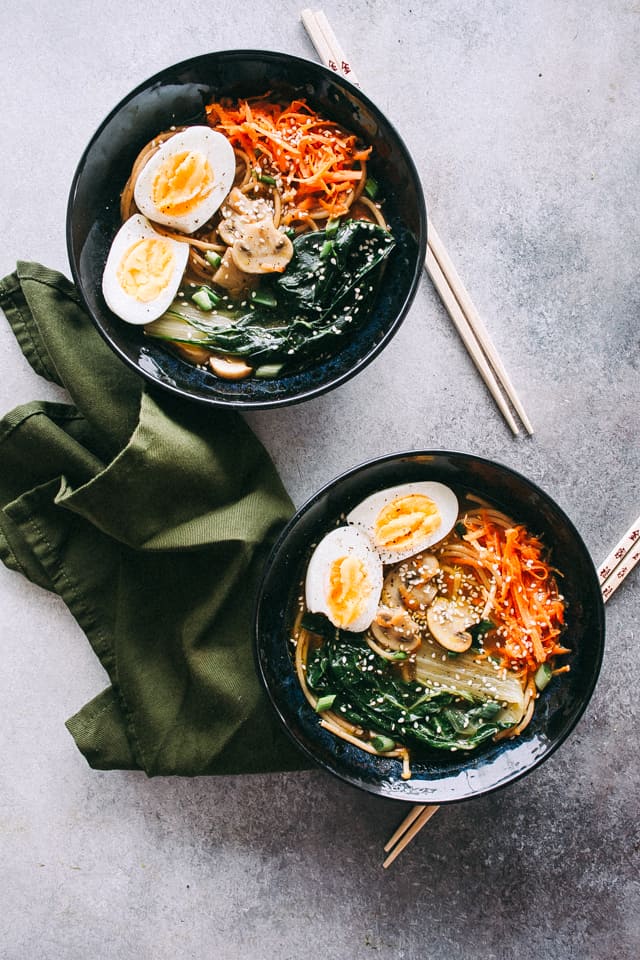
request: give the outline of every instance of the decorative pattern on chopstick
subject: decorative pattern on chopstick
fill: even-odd
[[[430,219],[428,233],[428,247],[425,267],[440,297],[462,340],[499,409],[515,436],[520,432],[507,401],[511,404],[529,434],[533,434],[533,428],[484,325]],[[301,19],[321,61],[332,70],[359,86],[353,67],[343,50],[323,11],[314,12],[307,8],[301,12]]]
[[[604,600],[607,601],[626,577],[636,565],[640,559],[640,517],[638,517],[604,561],[598,570],[598,574]]]
[[[304,9],[301,14],[302,21],[321,61],[333,71],[343,76],[356,86],[360,86],[358,79],[327,18],[322,10],[314,12],[309,9]]]

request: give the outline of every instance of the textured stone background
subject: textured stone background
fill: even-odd
[[[532,776],[495,795],[441,810],[390,872],[381,871],[382,845],[405,811],[400,805],[362,795],[319,772],[290,776],[148,781],[140,774],[90,772],[64,729],[64,720],[104,686],[104,674],[62,603],[0,568],[1,699],[0,848],[0,951],[6,960],[217,958],[229,960],[318,956],[404,960],[630,960],[640,953],[638,854],[638,570],[607,606],[608,645],[601,680],[584,719],[564,747]],[[344,469],[373,456],[405,449],[456,448],[503,461],[545,487],[575,521],[597,563],[640,511],[638,268],[640,248],[640,4],[633,2],[513,2],[336,0],[325,7],[367,90],[403,134],[421,172],[431,215],[489,327],[536,428],[534,438],[512,438],[425,277],[403,328],[384,353],[352,383],[303,406],[251,415],[250,422],[270,449],[297,504]],[[10,272],[17,258],[38,260],[68,273],[64,233],[67,190],[84,145],[111,106],[143,79],[170,63],[208,50],[244,47],[275,49],[315,57],[299,19],[300,7],[289,0],[234,5],[119,2],[61,2],[2,7],[3,89],[0,270]],[[28,369],[4,323],[0,323],[0,413],[35,397],[61,396]]]

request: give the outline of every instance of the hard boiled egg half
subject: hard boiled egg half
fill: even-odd
[[[362,529],[368,536],[384,563],[395,563],[415,554],[442,540],[454,526],[458,513],[458,501],[452,490],[439,482],[425,481],[396,486],[374,493],[363,501],[347,515],[347,521]]]
[[[323,538],[315,549],[308,565],[305,584],[305,598],[308,611],[325,614],[334,626],[343,630],[361,632],[367,629],[375,617],[382,589],[383,577],[382,563],[367,537],[355,527],[340,527],[333,530]]]
[[[193,126],[177,133],[165,142],[144,166],[135,183],[134,198],[139,211],[153,221],[190,235],[208,221],[220,206],[232,187],[235,175],[235,156],[232,146],[224,135],[205,126]]]
[[[189,243],[172,240],[156,232],[144,216],[136,214],[124,223],[114,238],[105,266],[102,283],[103,295],[108,306],[118,317],[132,324],[145,324],[158,318],[168,309],[178,290],[186,267],[189,254]]]

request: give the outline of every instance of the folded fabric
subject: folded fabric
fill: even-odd
[[[282,729],[256,677],[252,647],[252,615],[256,590],[270,544],[293,508],[265,450],[239,415],[190,403],[147,385],[114,355],[92,325],[73,286],[64,277],[37,264],[20,262],[16,273],[0,281],[0,303],[28,362],[39,375],[66,388],[73,404],[34,402],[13,410],[0,423],[0,557],[7,566],[61,596],[87,636],[108,675],[110,685],[66,723],[89,765],[98,769],[142,769],[149,775],[239,773],[291,770],[309,765]]]

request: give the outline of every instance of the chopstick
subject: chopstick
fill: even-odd
[[[425,267],[442,302],[483,380],[509,427],[515,435],[519,434],[519,428],[510,408],[509,403],[520,419],[527,433],[532,434],[533,428],[528,417],[486,328],[468,292],[458,274],[431,220],[429,219],[427,249]],[[302,11],[301,19],[321,61],[332,70],[359,86],[355,72],[322,10],[314,12],[307,8]]]
[[[327,18],[322,10],[313,12],[309,9],[304,9],[301,14],[301,18],[307,32],[322,62],[331,69],[345,77],[356,86],[360,86],[358,79]]]
[[[438,260],[435,256],[431,243],[429,241],[425,261],[425,267],[441,300],[479,372],[507,423],[515,435],[519,434],[519,429],[516,423],[483,351]],[[430,223],[429,228],[429,236],[433,235],[434,229]]]
[[[622,582],[640,560],[640,517],[638,517],[606,558],[598,570],[598,574],[605,603],[609,599]]]
[[[598,569],[598,576],[605,604],[640,559],[640,515],[618,542]],[[411,841],[438,809],[438,805],[415,804],[384,847],[384,851],[390,854],[382,863],[385,870]]]
[[[504,365],[474,304],[455,268],[431,220],[428,229],[428,244],[461,309],[466,322],[466,335],[474,336],[503,385],[505,393],[518,415],[527,432],[533,434],[533,427],[512,384]],[[475,362],[485,382],[514,433],[519,433],[517,426],[513,427],[493,391],[499,388],[489,369],[489,375],[485,376],[477,361]],[[452,316],[452,318],[464,342],[465,336]],[[429,263],[427,255],[426,265],[429,272]]]
[[[440,809],[438,805],[417,804],[413,806],[409,814],[384,846],[384,851],[389,854],[383,862],[383,868],[387,869],[396,858],[435,813]]]

